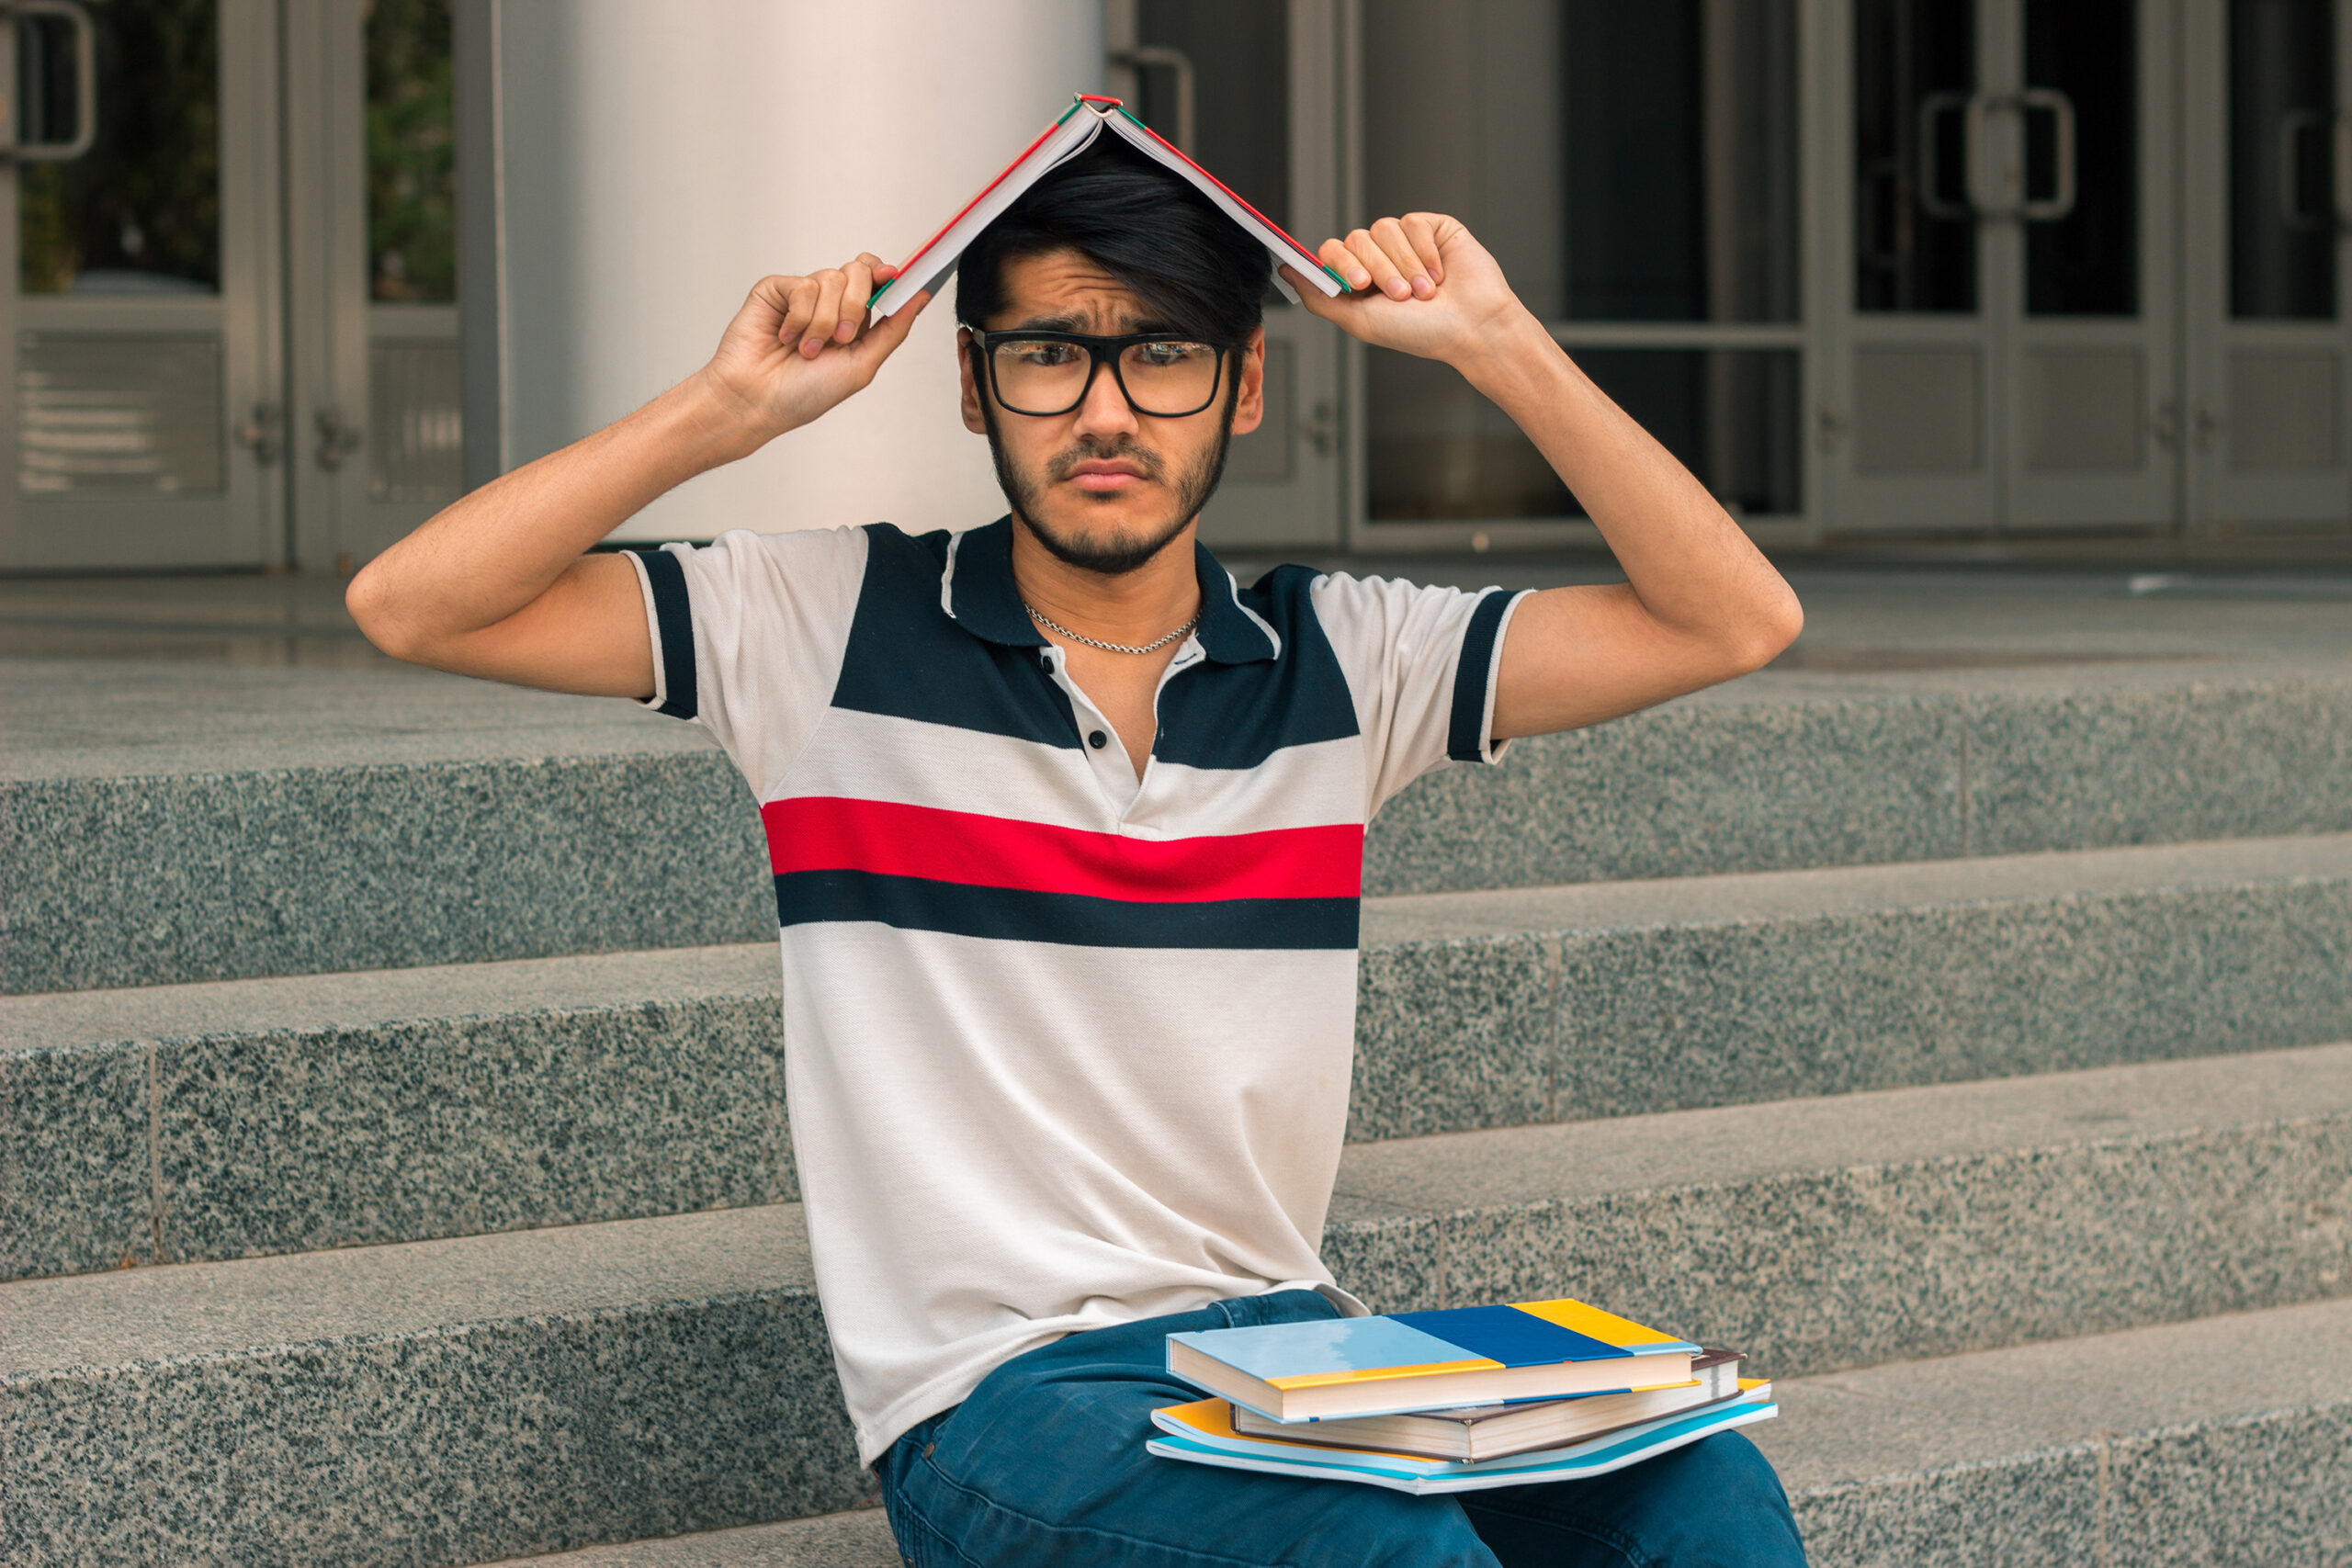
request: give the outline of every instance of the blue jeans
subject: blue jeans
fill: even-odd
[[[960,1404],[904,1434],[877,1463],[888,1517],[902,1555],[916,1568],[1030,1568],[1034,1565],[1114,1564],[1124,1568],[1371,1568],[1377,1564],[1457,1568],[1803,1568],[1804,1555],[1784,1493],[1769,1463],[1740,1433],[1724,1433],[1601,1478],[1422,1498],[1357,1483],[1314,1481],[1194,1465],[1146,1453],[1151,1409],[1199,1397],[1163,1371],[1166,1334],[1337,1315],[1321,1295],[1300,1291],[1221,1301],[1197,1311],[1070,1335],[1000,1366]]]

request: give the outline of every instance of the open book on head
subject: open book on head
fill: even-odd
[[[1136,118],[1117,98],[1080,94],[1068,110],[930,240],[915,251],[867,301],[876,321],[887,319],[923,290],[936,291],[973,240],[1045,175],[1085,151],[1106,130],[1187,180],[1231,220],[1264,245],[1278,263],[1286,264],[1329,298],[1349,291],[1346,284],[1311,252],[1172,144]],[[1298,295],[1277,271],[1274,284],[1295,304]]]

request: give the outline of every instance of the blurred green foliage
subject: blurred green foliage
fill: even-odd
[[[367,108],[370,294],[377,300],[445,303],[456,300],[455,189],[450,8],[448,0],[372,0],[367,24]]]
[[[220,188],[217,70],[217,0],[85,0],[96,24],[99,134],[91,152],[71,163],[28,163],[19,166],[20,289],[30,294],[64,292],[85,272],[102,269],[142,274],[210,290],[219,288]],[[74,74],[61,51],[57,66],[42,75],[68,93]],[[40,28],[33,37],[53,47],[62,42],[57,28]],[[55,118],[70,121],[70,104]]]

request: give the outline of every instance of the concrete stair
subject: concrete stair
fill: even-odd
[[[2204,1568],[2218,1562],[2340,1562],[2352,1532],[2352,1303],[2332,1303],[1776,1382],[1782,1417],[1750,1431],[1779,1467],[1814,1562],[1936,1568],[2006,1568],[2041,1562],[2130,1563],[2138,1568]],[[530,1558],[537,1568],[899,1568],[899,1561],[880,1512],[865,1510]]]
[[[1361,1141],[2352,1039],[2352,833],[1480,893],[1393,897],[1368,900],[1351,1136]],[[17,1147],[56,1152],[0,1172],[0,1279],[415,1239],[785,1201],[797,1197],[782,1102],[775,951],[763,943],[0,998],[0,1077]]]
[[[2155,660],[2089,674],[1776,675],[1432,777],[1391,806],[1371,835],[1356,1092],[1325,1252],[1340,1280],[1383,1308],[1571,1292],[1749,1353],[1783,1385],[1784,1418],[1762,1429],[1820,1564],[2352,1561],[2352,681]],[[71,745],[66,723],[7,757],[0,893],[0,1367],[8,1563],[855,1565],[896,1561],[849,1443],[808,1272],[780,1087],[771,918],[749,795],[678,728],[609,705],[468,688],[465,724],[435,726],[442,682],[288,675],[238,685],[237,744]],[[353,732],[270,751],[284,705],[309,702]]]
[[[834,1510],[870,1495],[838,1405],[797,1205],[774,1206],[20,1281],[0,1288],[9,1335],[13,1540],[24,1563],[169,1561],[197,1543],[239,1563],[454,1562]],[[1326,1247],[1340,1280],[1383,1308],[1455,1304],[1572,1288],[1712,1342],[1736,1343],[1780,1377],[2310,1302],[2345,1292],[2352,1246],[2352,1044],[1358,1145],[1346,1159]]]

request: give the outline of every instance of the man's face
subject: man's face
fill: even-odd
[[[1097,371],[1083,401],[1069,413],[1030,416],[1001,408],[975,373],[968,329],[959,332],[963,418],[968,429],[988,435],[1001,482],[1016,516],[1039,543],[1068,563],[1110,575],[1131,570],[1149,560],[1185,530],[1208,499],[1221,472],[1228,436],[1255,430],[1262,416],[1263,333],[1253,330],[1236,378],[1228,356],[1216,398],[1205,411],[1178,419],[1138,414],[1131,408],[1107,365]],[[1010,261],[1004,265],[1005,310],[985,324],[990,332],[1022,328],[1108,336],[1180,329],[1154,316],[1130,290],[1076,251],[1066,250]]]

